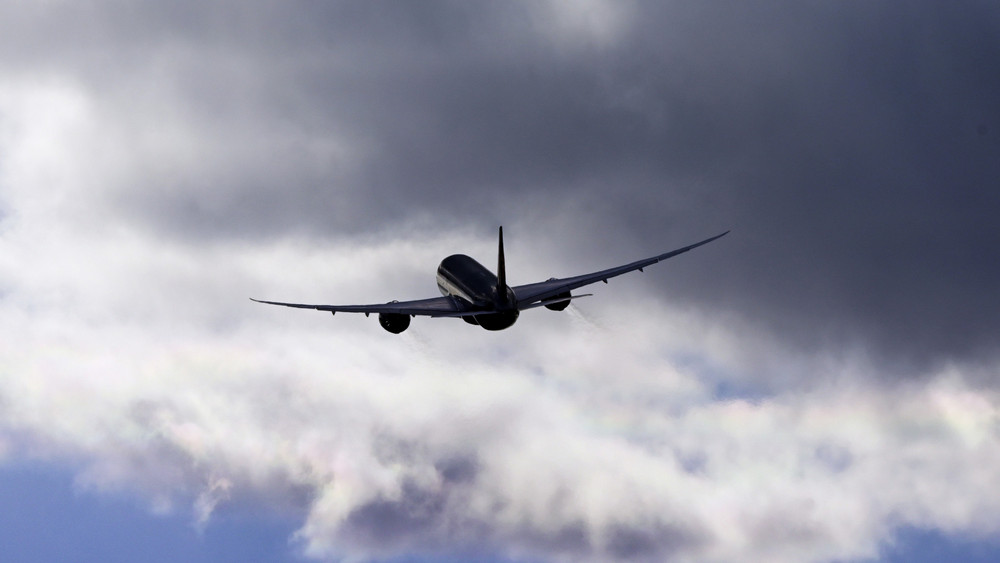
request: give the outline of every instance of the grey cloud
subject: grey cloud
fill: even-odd
[[[670,526],[659,524],[658,525],[638,527],[622,526],[613,527],[607,544],[607,554],[616,560],[629,561],[640,561],[644,560],[655,561],[674,557],[679,553],[694,549],[705,543],[705,538],[681,526]]]
[[[531,5],[489,4],[478,10],[450,3],[409,6],[333,4],[286,11],[264,3],[236,16],[216,7],[134,7],[114,15],[98,10],[46,62],[54,66],[85,35],[83,52],[95,52],[89,85],[109,120],[133,119],[125,126],[151,129],[148,151],[110,203],[120,217],[175,238],[265,238],[293,232],[329,237],[380,230],[425,217],[442,225],[511,223],[519,218],[577,213],[579,228],[558,234],[574,252],[605,241],[608,250],[592,249],[601,263],[613,261],[630,240],[646,241],[639,254],[731,227],[735,234],[711,250],[714,259],[690,260],[662,282],[672,298],[736,312],[807,347],[862,345],[900,374],[950,360],[984,361],[995,357],[1000,273],[993,256],[1000,240],[992,223],[1000,171],[1000,80],[993,70],[1000,57],[996,8],[985,2],[953,7],[872,3],[847,8],[797,2],[772,2],[752,5],[638,3],[626,29],[611,42],[564,45]],[[181,146],[160,146],[155,131],[177,122]],[[530,239],[548,231],[540,226],[524,234]],[[182,156],[187,149],[202,154],[195,162]]]

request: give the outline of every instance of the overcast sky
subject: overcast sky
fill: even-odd
[[[443,2],[7,2],[0,5],[0,499],[27,515],[0,530],[0,544],[18,539],[27,559],[52,560],[51,527],[77,530],[62,541],[101,561],[161,556],[205,560],[488,561],[826,561],[994,559],[1000,554],[1000,258],[1000,6],[993,2],[632,1]],[[505,226],[509,282],[519,284],[584,273],[671,250],[732,228],[731,235],[662,264],[600,285],[565,311],[529,310],[508,331],[490,333],[457,321],[419,318],[399,337],[383,331],[374,318],[266,307],[247,297],[346,305],[435,296],[434,270],[443,257],[461,251],[494,268],[497,225]]]

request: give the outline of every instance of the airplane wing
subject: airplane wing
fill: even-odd
[[[356,305],[322,305],[302,304],[251,299],[254,302],[297,308],[328,311],[334,314],[338,312],[363,313],[367,316],[372,313],[387,313],[402,314],[414,316],[419,315],[434,317],[459,317],[475,315],[483,312],[483,310],[469,306],[452,297],[443,296],[428,299],[405,301],[394,301],[382,304]]]
[[[636,270],[641,270],[647,266],[683,253],[713,241],[726,235],[729,231],[682,248],[624,265],[592,273],[561,279],[552,278],[546,281],[518,286],[512,288],[517,300],[518,309],[522,310],[536,307],[565,299],[559,294],[564,294],[574,289],[600,281],[607,283],[608,279]]]

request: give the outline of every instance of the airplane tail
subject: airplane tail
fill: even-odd
[[[503,236],[502,225],[499,228],[499,246],[498,255],[497,278],[498,278],[497,289],[498,298],[503,305],[507,304],[508,300],[508,287],[506,283],[505,261],[504,257]]]

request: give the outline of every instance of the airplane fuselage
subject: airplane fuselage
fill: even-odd
[[[437,285],[443,295],[462,300],[465,304],[487,310],[483,314],[461,317],[468,323],[480,326],[488,330],[502,330],[514,324],[519,316],[515,294],[505,283],[500,289],[500,282],[497,276],[471,257],[461,254],[456,254],[443,259],[437,270]]]

